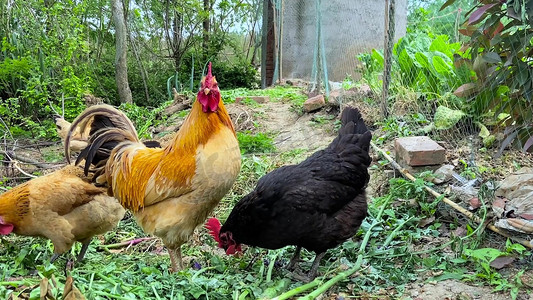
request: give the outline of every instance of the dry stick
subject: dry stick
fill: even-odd
[[[0,153],[1,153],[9,157],[13,160],[17,160],[25,163],[34,165],[40,168],[47,169],[60,164],[48,163],[43,163],[33,160],[32,159],[17,155],[15,152],[9,151],[0,151]]]
[[[472,213],[429,187],[425,185],[425,188],[429,193],[438,198],[442,196],[442,201],[449,205],[453,208],[477,223],[482,225],[482,220]],[[407,178],[413,182],[417,179],[412,175],[404,168],[399,165],[396,161],[383,150],[378,147],[371,141],[371,146],[388,160],[394,168],[404,175]],[[527,240],[522,238],[513,236],[508,233],[503,231],[491,224],[487,224],[487,228],[488,228],[494,232],[511,239],[533,250],[533,242]]]
[[[37,176],[30,174],[21,169],[18,165],[18,161],[14,160],[7,152],[5,154],[10,161],[11,161],[13,166],[20,172],[24,175],[25,175],[32,178],[36,178]]]
[[[139,238],[122,242],[113,244],[105,245],[101,245],[97,246],[100,248],[111,249],[121,248],[126,246],[129,247],[136,244],[141,243],[141,242],[155,239],[155,237],[146,237],[144,238]]]

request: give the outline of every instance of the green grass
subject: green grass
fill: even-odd
[[[435,213],[442,204],[424,191],[422,179],[412,182],[401,179],[391,180],[390,192],[382,197],[371,199],[368,216],[356,237],[327,252],[319,271],[322,275],[304,295],[324,285],[327,280],[346,270],[359,267],[357,275],[340,279],[328,294],[341,291],[350,295],[378,295],[385,287],[392,297],[399,297],[414,280],[421,279],[436,281],[450,278],[481,281],[514,296],[523,288],[517,275],[502,275],[487,264],[498,255],[513,255],[524,258],[532,254],[520,246],[509,242],[496,251],[479,246],[487,236],[482,227],[456,219],[444,222]],[[169,274],[170,261],[159,240],[146,241],[131,247],[106,251],[101,246],[145,236],[129,215],[115,231],[107,233],[102,240],[94,240],[84,261],[71,272],[76,285],[88,299],[268,299],[304,285],[289,278],[289,273],[283,267],[292,255],[293,246],[273,251],[247,247],[242,257],[227,256],[217,248],[215,243],[202,228],[197,238],[183,246],[184,255],[189,263],[186,269],[176,274]],[[7,298],[10,294],[36,297],[39,292],[38,282],[41,278],[54,276],[59,286],[55,291],[60,296],[65,279],[62,269],[66,259],[60,259],[54,266],[47,263],[53,251],[51,243],[42,239],[9,235],[0,240],[0,279],[0,298]],[[280,155],[247,155],[243,157],[242,169],[236,183],[217,208],[214,215],[224,220],[238,200],[252,189],[259,178],[283,164],[296,162],[306,157],[305,149],[297,149]],[[463,226],[467,229],[467,238],[451,237],[442,235]],[[374,222],[367,247],[359,254],[360,240]],[[303,251],[302,270],[308,270],[315,254]],[[28,276],[36,267],[40,277]],[[425,225],[419,225],[433,216],[438,217]],[[80,250],[77,244],[68,256]],[[362,265],[357,264],[360,256]]]
[[[273,138],[269,134],[265,133],[258,133],[252,134],[248,132],[237,132],[237,137],[241,151],[241,153],[245,154],[254,153],[267,153],[275,151],[276,149],[273,143]]]
[[[236,97],[251,96],[269,96],[271,102],[290,102],[296,105],[301,106],[307,98],[302,92],[302,89],[297,87],[276,86],[267,89],[261,90],[262,89],[255,90],[251,90],[242,88],[229,90],[222,90],[221,92],[223,101],[226,103],[234,103]]]

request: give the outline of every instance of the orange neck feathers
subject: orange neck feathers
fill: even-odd
[[[235,131],[230,117],[221,99],[216,112],[203,112],[201,104],[197,100],[193,103],[191,111],[171,144],[166,149],[168,154],[176,146],[190,150],[195,151],[198,145],[207,143],[210,137],[215,134],[224,127],[229,128],[235,135]]]

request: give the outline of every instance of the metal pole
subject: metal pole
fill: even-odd
[[[266,88],[267,86],[267,42],[267,38],[269,27],[269,18],[268,9],[270,0],[264,0],[263,3],[262,29],[262,33],[261,56],[261,88]]]
[[[385,32],[384,51],[384,64],[383,83],[383,87],[381,109],[382,115],[385,119],[389,116],[388,110],[388,104],[389,88],[391,77],[392,50],[394,43],[394,30],[395,24],[394,20],[395,8],[395,0],[385,0],[385,24],[384,28]]]

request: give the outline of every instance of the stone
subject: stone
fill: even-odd
[[[365,84],[361,84],[360,86],[355,86],[348,90],[348,91],[352,92],[359,97],[363,98],[367,97],[371,97],[373,94],[373,92],[369,85]]]
[[[444,148],[428,137],[424,136],[417,136],[411,137],[396,138],[395,143],[396,159],[410,166],[421,166],[438,165],[444,163],[446,159],[445,150]]]
[[[329,81],[329,85],[331,90],[335,90],[342,89],[342,82],[339,82]]]
[[[440,184],[448,181],[452,178],[454,171],[454,166],[449,164],[447,164],[442,166],[433,173],[434,177],[432,181],[432,182],[436,184]]]
[[[262,104],[270,101],[270,97],[268,96],[246,96],[242,97],[236,97],[235,102],[235,103],[239,104],[245,99],[250,99],[260,104]]]
[[[342,90],[336,89],[331,91],[328,97],[328,102],[335,103],[341,103],[341,100]]]
[[[308,113],[311,112],[318,110],[325,106],[325,102],[324,95],[317,95],[306,100],[303,105],[303,110]]]

